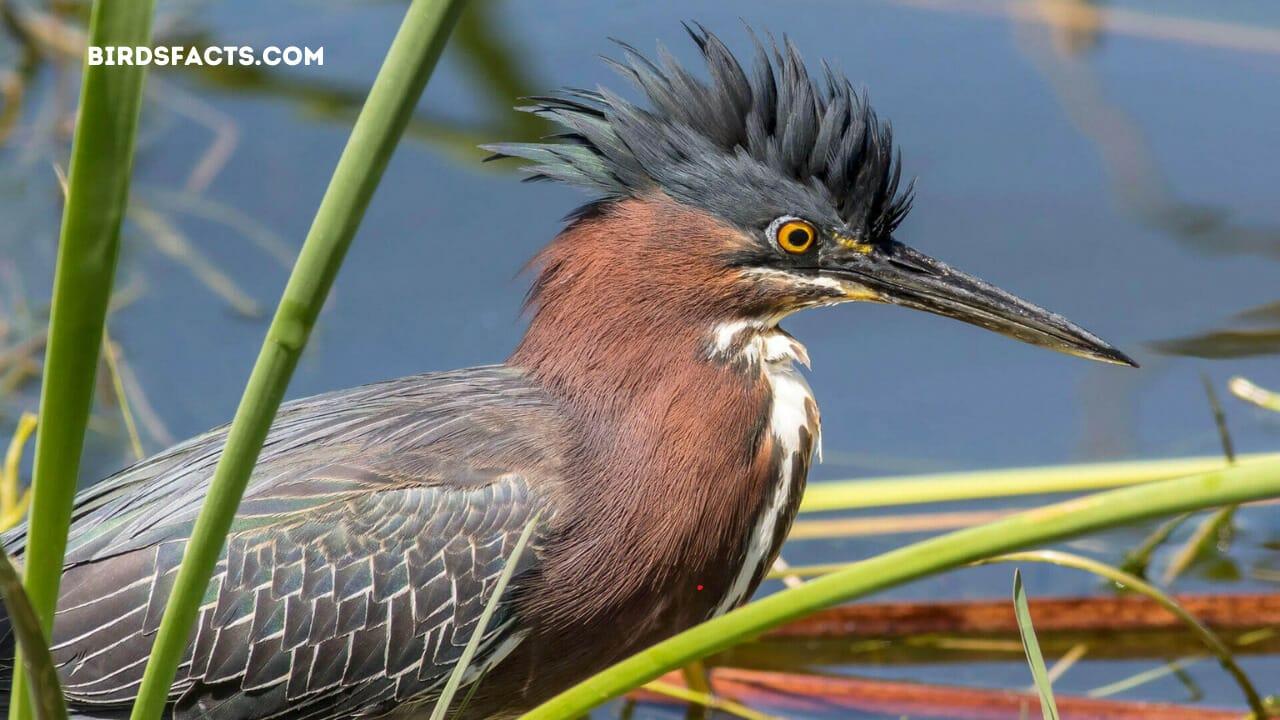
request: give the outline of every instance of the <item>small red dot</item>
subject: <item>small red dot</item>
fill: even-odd
[[[698,584],[696,587],[696,588],[698,591],[702,591],[703,590],[703,586],[702,584]]]

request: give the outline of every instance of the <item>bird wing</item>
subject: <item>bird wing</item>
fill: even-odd
[[[171,691],[178,717],[273,718],[338,717],[433,695],[458,659],[522,530],[546,504],[546,492],[559,466],[553,407],[537,387],[510,368],[485,368],[408,378],[290,403],[273,426],[201,608],[198,625]],[[82,494],[77,504],[56,622],[54,649],[72,705],[106,710],[127,707],[133,699],[193,522],[226,436],[220,429],[125,471]],[[499,659],[517,641],[504,606],[487,628],[478,671]],[[536,565],[542,531],[521,558],[517,576]],[[538,526],[547,528],[555,519],[544,512]],[[21,548],[22,531],[12,541]]]

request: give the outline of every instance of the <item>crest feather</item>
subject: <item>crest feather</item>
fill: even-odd
[[[530,98],[533,104],[517,109],[538,114],[564,129],[546,142],[487,145],[495,157],[518,157],[533,161],[528,169],[533,179],[552,179],[584,187],[606,201],[639,196],[656,188],[682,196],[692,193],[690,167],[723,166],[727,159],[749,159],[765,169],[809,187],[825,190],[843,221],[869,235],[885,238],[904,219],[913,198],[911,185],[901,192],[900,158],[893,149],[890,125],[880,123],[865,99],[843,74],[822,63],[822,82],[812,79],[795,45],[785,37],[781,48],[770,36],[768,46],[752,33],[756,58],[749,72],[719,39],[699,25],[685,26],[706,62],[707,81],[697,79],[660,46],[656,63],[622,41],[623,60],[605,60],[645,95],[647,106],[629,102],[603,88],[597,91],[565,89],[553,95]]]

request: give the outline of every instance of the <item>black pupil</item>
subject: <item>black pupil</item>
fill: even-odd
[[[796,228],[788,232],[787,238],[790,245],[794,247],[803,247],[809,242],[810,236],[808,230],[801,228]]]

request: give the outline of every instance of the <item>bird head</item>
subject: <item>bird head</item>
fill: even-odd
[[[706,64],[706,80],[697,78],[662,50],[656,63],[622,42],[623,59],[609,62],[644,95],[637,104],[606,90],[564,90],[521,109],[541,115],[564,130],[547,142],[492,145],[495,156],[527,158],[532,178],[558,180],[585,188],[597,198],[572,216],[569,228],[541,257],[542,273],[531,297],[536,305],[568,287],[591,287],[582,297],[605,295],[638,313],[696,316],[713,327],[772,326],[799,309],[856,301],[896,304],[964,321],[1041,347],[1106,362],[1135,365],[1126,355],[1074,323],[905,245],[894,237],[912,205],[912,186],[901,183],[901,166],[888,123],[881,123],[865,99],[843,75],[823,64],[820,80],[811,75],[793,44],[755,41],[756,61],[745,68],[718,38],[700,27],[688,29]],[[578,298],[571,304],[584,315],[596,312]]]

